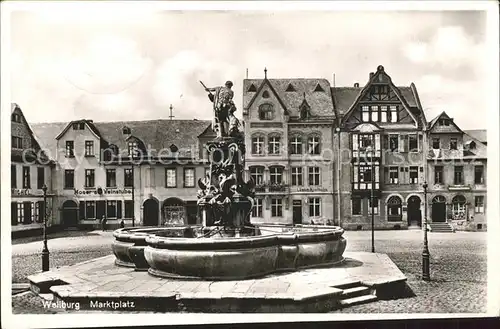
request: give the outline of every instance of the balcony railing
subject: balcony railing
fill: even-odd
[[[471,186],[467,184],[452,184],[448,185],[448,190],[453,191],[464,191],[471,190]]]
[[[284,183],[260,183],[262,184],[257,184],[255,187],[255,192],[259,192],[263,193],[268,192],[286,192],[289,185]]]

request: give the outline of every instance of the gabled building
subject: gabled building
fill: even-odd
[[[487,188],[486,184],[487,160],[486,131],[476,130],[469,134],[461,130],[451,117],[443,112],[430,122],[428,127],[429,141],[427,159],[428,166],[429,198],[429,210],[431,223],[448,223],[457,229],[478,230],[486,229],[486,196]]]
[[[295,78],[269,79],[266,71],[263,79],[244,79],[243,84],[243,110],[245,141],[247,147],[245,165],[245,174],[247,178],[252,177],[256,184],[256,197],[252,217],[253,222],[292,224],[333,222],[333,185],[334,181],[333,166],[333,129],[336,118],[333,106],[330,83],[325,79],[299,79]]]
[[[32,125],[44,144],[44,148],[53,155],[56,162],[53,174],[53,182],[57,196],[56,206],[58,222],[67,227],[97,226],[102,218],[106,218],[110,227],[116,227],[123,221],[126,226],[137,225],[169,225],[197,223],[197,179],[205,176],[208,167],[206,154],[203,150],[204,143],[215,136],[208,121],[192,120],[160,120],[113,122],[94,122],[90,120],[78,120],[68,123],[46,123]]]
[[[423,185],[425,174],[426,137],[425,132],[427,124],[415,85],[404,87],[396,86],[383,66],[378,66],[376,72],[370,73],[368,81],[362,88],[357,83],[352,87],[333,87],[332,93],[339,126],[336,133],[336,142],[339,152],[339,160],[340,166],[335,168],[339,173],[339,184],[336,189],[338,212],[342,227],[350,229],[371,229],[371,200],[373,199],[374,226],[378,229],[406,228],[412,226],[419,227],[422,222]]]
[[[17,104],[13,103],[11,106],[11,218],[12,232],[36,229],[40,229],[43,227],[44,215],[44,210],[46,209],[45,213],[50,215],[53,211],[53,207],[54,188],[51,177],[54,164],[52,160],[41,148],[38,138],[33,132],[21,109]],[[46,207],[44,206],[42,189],[44,185],[47,187],[47,203]]]

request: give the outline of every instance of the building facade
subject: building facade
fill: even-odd
[[[52,177],[52,170],[54,163],[41,149],[40,145],[21,109],[17,104],[12,104],[11,113],[11,218],[12,232],[34,229],[40,229],[43,227],[44,213],[50,216],[53,210],[54,187]],[[45,206],[43,199],[43,187],[47,186],[47,205]]]
[[[486,178],[487,160],[486,145],[480,140],[472,136],[477,135],[477,131],[469,135],[458,127],[452,118],[443,112],[429,123],[428,131],[429,139],[427,159],[429,190],[429,206],[428,210],[430,221],[439,223],[448,222],[457,230],[486,230],[486,199],[487,185]]]
[[[287,224],[334,223],[333,198],[334,177],[333,170],[334,151],[333,146],[333,131],[335,119],[330,84],[326,79],[268,79],[266,70],[264,79],[245,79],[243,83],[243,114],[245,125],[244,129],[246,146],[245,173],[247,179],[251,177],[256,184],[256,195],[255,206],[252,213],[252,221],[256,223],[261,222]]]
[[[45,148],[54,156],[56,164],[53,169],[53,182],[56,193],[55,205],[57,212],[55,221],[65,227],[74,227],[97,226],[104,217],[110,227],[117,227],[123,222],[124,226],[147,225],[171,225],[196,223],[197,219],[196,196],[197,188],[196,180],[204,176],[208,167],[203,150],[203,142],[213,137],[209,122],[196,120],[164,120],[121,122],[94,122],[90,120],[77,120],[69,123],[39,124],[34,125],[34,129],[46,142]]]
[[[396,229],[420,226],[422,222],[423,184],[425,173],[426,121],[414,83],[407,87],[397,87],[382,65],[374,72],[369,74],[368,83],[363,87],[358,86],[333,88],[334,103],[339,119],[339,124],[336,135],[338,145],[340,178],[337,196],[342,227],[350,229],[370,229],[373,208],[374,227],[380,229]]]

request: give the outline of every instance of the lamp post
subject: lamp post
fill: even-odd
[[[132,172],[132,227],[135,227],[135,200],[134,196],[135,184],[135,178],[134,165],[132,162],[131,174]]]
[[[370,198],[371,202],[371,252],[375,254],[374,237],[374,186],[375,174],[374,170],[373,149],[370,149],[370,153],[371,173],[371,194]]]
[[[423,185],[424,191],[424,243],[422,255],[422,279],[426,281],[430,281],[429,264],[430,266],[430,255],[428,247],[427,230],[427,191],[428,185],[425,181]]]
[[[341,181],[340,183],[341,173],[341,146],[340,133],[341,131],[340,127],[336,127],[338,147],[337,160],[337,209],[338,223],[339,227],[342,227],[341,210],[341,194],[340,187]]]
[[[42,271],[44,272],[49,270],[49,252],[47,244],[47,209],[46,211],[47,205],[47,186],[44,184],[42,188],[43,192],[43,201],[44,199],[43,208],[43,218],[44,222],[43,233],[43,239],[42,261]]]

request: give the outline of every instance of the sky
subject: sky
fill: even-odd
[[[484,92],[488,70],[484,59],[486,14],[478,11],[390,12],[294,11],[150,11],[123,11],[106,12],[93,10],[66,11],[15,11],[11,17],[11,100],[20,105],[29,122],[67,121],[85,118],[101,121],[139,120],[168,118],[171,103],[175,119],[211,119],[211,106],[200,80],[210,87],[223,84],[227,80],[234,81],[235,101],[241,114],[242,82],[248,69],[248,78],[263,78],[266,67],[270,78],[326,78],[337,86],[365,85],[371,72],[381,64],[397,86],[416,85],[428,121],[443,111],[448,113],[462,129],[486,129],[488,103]]]

